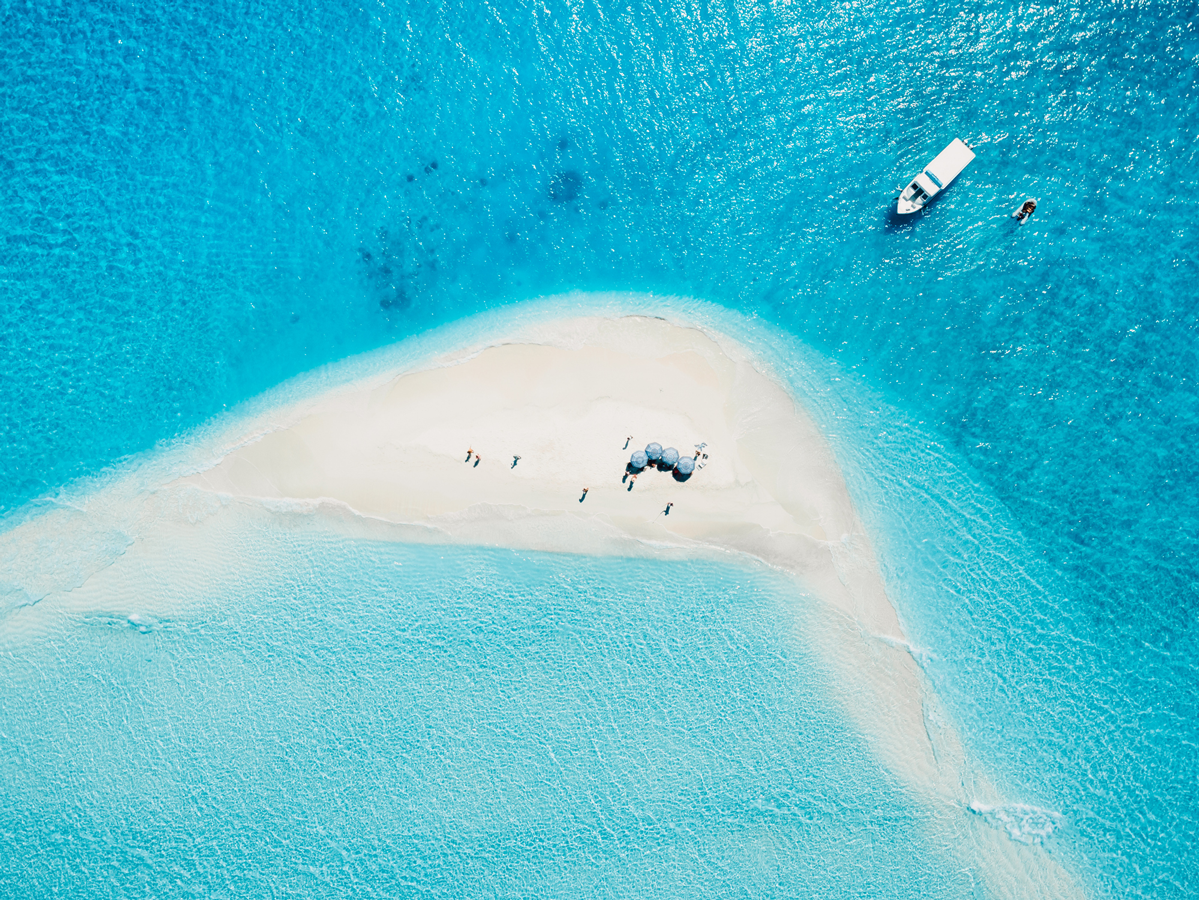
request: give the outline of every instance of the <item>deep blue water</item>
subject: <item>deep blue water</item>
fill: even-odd
[[[651,290],[690,294],[757,316],[834,359],[914,431],[942,441],[929,462],[888,466],[868,422],[837,447],[863,474],[858,490],[909,625],[941,653],[937,678],[973,745],[1016,786],[1068,816],[1074,864],[1104,896],[1187,897],[1196,888],[1196,659],[1199,652],[1199,408],[1196,298],[1199,286],[1199,8],[1193,3],[993,3],[957,5],[402,4],[325,7],[7,3],[0,7],[0,135],[0,500],[6,510],[165,439],[293,374],[487,308],[566,288]],[[900,224],[886,210],[896,187],[956,134],[975,144],[978,159],[924,218]],[[1041,202],[1029,226],[1016,229],[1007,214],[1029,194]],[[935,478],[942,455],[955,478]]]

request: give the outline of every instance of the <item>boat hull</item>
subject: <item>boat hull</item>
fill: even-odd
[[[935,197],[948,187],[975,157],[974,153],[960,138],[956,138],[919,173],[915,176],[901,193],[897,201],[896,210],[899,215],[909,215],[920,211]]]

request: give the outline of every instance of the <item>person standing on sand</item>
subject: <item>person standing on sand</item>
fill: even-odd
[[[478,466],[481,460],[481,456],[476,453],[475,458],[474,467]]]
[[[467,456],[466,457],[465,461],[468,462],[470,461],[471,457],[474,453],[473,448],[468,448]]]
[[[585,500],[589,490],[589,488],[585,487],[582,490],[582,494],[579,500],[580,504]]]
[[[518,455],[514,455],[513,459],[512,468],[516,468],[515,467],[521,458],[522,457]]]

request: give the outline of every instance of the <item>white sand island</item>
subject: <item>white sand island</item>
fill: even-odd
[[[120,563],[83,576],[87,590],[47,599],[39,608],[80,602],[81,592],[111,598],[146,595],[157,566],[210,568],[230,564],[213,548],[182,560],[176,550],[180,531],[216,521],[230,504],[301,527],[339,530],[387,539],[483,545],[556,552],[684,558],[702,556],[754,558],[797,578],[797,628],[840,677],[839,703],[929,816],[930,832],[977,872],[994,896],[1039,897],[1081,896],[1068,874],[1043,850],[1018,844],[968,811],[969,804],[1000,802],[991,786],[969,767],[953,729],[946,724],[911,653],[832,451],[814,423],[764,368],[736,343],[696,328],[647,317],[590,317],[534,325],[408,370],[386,373],[271,412],[228,441],[216,464],[152,490],[139,526],[119,525],[134,536]],[[692,456],[700,443],[707,457],[688,481],[647,468],[632,485],[625,470],[631,453],[654,440]]]
[[[1016,845],[964,810],[973,799],[991,796],[989,787],[970,775],[955,733],[943,724],[886,594],[876,561],[828,443],[790,395],[738,346],[698,330],[654,318],[575,318],[528,329],[502,343],[441,358],[430,366],[361,388],[336,392],[280,420],[278,427],[228,454],[218,465],[186,481],[215,494],[271,503],[331,520],[372,519],[402,539],[476,544],[576,553],[668,556],[745,554],[791,573],[821,605],[805,610],[808,633],[842,677],[843,703],[887,765],[912,787],[921,801],[960,819],[958,839],[974,847],[962,855],[982,857],[1004,895],[1059,897],[1077,895],[1068,875],[1038,849]],[[698,444],[708,456],[686,482],[648,468],[631,484],[626,468],[631,452],[653,441],[693,455]]]

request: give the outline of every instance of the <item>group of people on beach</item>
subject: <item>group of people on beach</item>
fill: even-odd
[[[625,475],[621,482],[627,480],[629,486],[626,490],[631,491],[637,479],[643,468],[638,468],[631,462],[626,465]],[[702,450],[708,445],[704,442],[696,445],[696,450],[694,457],[696,464],[695,468],[699,469],[705,466],[707,462],[700,462],[701,457],[706,461],[709,455]],[[661,469],[658,459],[654,458],[647,461],[647,466],[657,465]],[[633,437],[629,436],[623,449],[627,449]],[[669,504],[665,512],[669,515]]]
[[[707,463],[699,462],[701,458],[706,461],[709,455],[702,450],[708,445],[704,442],[696,445],[696,450],[694,458],[697,462],[696,468],[701,468]],[[632,470],[631,466],[626,466],[625,478],[629,485],[627,490],[631,491],[640,472]],[[478,467],[482,457],[470,447],[467,451],[466,457],[464,461],[470,463],[473,457],[473,467]],[[589,487],[584,487],[578,502],[583,503],[589,492]],[[511,468],[515,468],[522,457],[514,453]],[[669,515],[674,502],[668,502],[662,514]],[[632,439],[632,434],[626,438],[625,450],[627,449]]]

